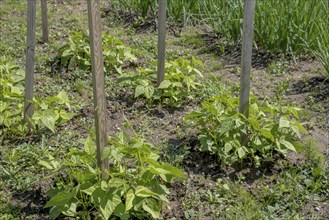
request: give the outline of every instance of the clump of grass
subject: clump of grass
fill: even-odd
[[[304,154],[308,162],[308,163],[313,164],[319,165],[319,166],[323,165],[324,161],[325,161],[325,157],[319,150],[317,146],[318,144],[317,140],[310,138],[309,138],[304,141],[303,148]]]
[[[322,18],[327,17],[326,10],[328,7],[328,2],[323,0],[321,1],[309,0],[285,1],[267,0],[269,1],[258,1],[255,18],[255,40],[258,46],[274,53],[277,52],[293,55],[297,55],[305,51],[306,48],[314,44],[316,37],[319,33],[319,31],[316,26],[318,22],[323,22]]]
[[[329,35],[326,27],[329,19],[329,1],[325,0],[299,0],[289,1],[268,0],[256,2],[254,39],[256,47],[274,54],[280,53],[294,57],[302,53],[308,52],[308,48],[315,48],[319,54],[314,54],[325,67],[327,71],[328,65],[328,57],[323,42]],[[243,0],[175,0],[168,0],[168,20],[175,22],[191,23],[200,22],[206,24],[218,35],[224,38],[226,43],[236,43],[241,41],[243,17]],[[133,11],[144,18],[151,13],[154,19],[157,12],[157,0],[124,0],[122,1],[114,0],[112,4],[123,9],[128,9]],[[316,27],[320,24],[321,28]],[[320,49],[319,44],[323,45]]]
[[[329,30],[325,23],[325,22],[318,24],[319,30],[319,35],[317,36],[316,41],[315,49],[311,49],[311,52],[317,60],[321,63],[325,70],[325,71],[323,74],[323,76],[327,79],[329,79],[329,34]]]
[[[185,46],[187,45],[190,46],[194,49],[202,47],[204,44],[204,43],[203,39],[198,36],[184,35],[182,35],[182,37],[179,43],[177,43],[182,45]]]
[[[235,42],[240,40],[242,35],[243,8],[243,0],[231,0],[227,1],[217,0],[209,0],[203,1],[199,1],[200,15],[203,21],[212,28],[215,33],[225,38]]]

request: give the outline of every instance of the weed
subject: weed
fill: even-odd
[[[190,46],[194,49],[196,49],[202,47],[204,45],[204,41],[200,37],[196,36],[183,35],[181,38],[180,43],[181,45],[186,46],[186,45]]]
[[[268,66],[268,72],[273,75],[283,75],[287,72],[286,71],[287,66],[281,61],[277,61],[273,60]]]
[[[41,177],[41,168],[36,161],[45,154],[47,150],[46,146],[42,145],[37,145],[29,144],[23,143],[25,144],[16,145],[12,151],[8,151],[3,149],[1,151],[2,159],[0,164],[1,176],[1,182],[5,183],[8,188],[17,190],[18,191],[23,191],[27,189],[32,185],[40,181]]]
[[[312,204],[317,202],[320,204],[327,200],[328,192],[328,166],[323,164],[320,167],[312,163],[303,165],[299,164],[296,166],[288,165],[287,169],[271,177],[264,176],[254,182],[252,189],[244,187],[246,181],[241,178],[235,181],[225,178],[220,178],[214,183],[206,187],[202,187],[195,189],[192,182],[186,182],[186,190],[187,194],[184,198],[183,202],[185,218],[190,219],[201,219],[209,217],[213,219],[301,219],[310,217],[308,213],[299,212],[308,204]],[[204,179],[198,179],[197,182],[204,183]],[[315,212],[315,206],[309,210]],[[201,213],[197,210],[204,210]]]
[[[303,148],[304,155],[305,155],[308,161],[308,163],[318,166],[322,166],[323,165],[325,161],[325,157],[324,156],[319,150],[317,146],[318,146],[318,142],[315,139],[309,138],[304,141]]]
[[[286,78],[288,79],[278,82],[277,89],[275,89],[275,96],[278,103],[282,103],[282,99],[283,99],[288,89],[291,84],[291,80],[290,78]]]

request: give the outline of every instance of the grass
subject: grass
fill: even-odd
[[[282,166],[287,167],[282,171],[275,174],[275,166],[267,170],[258,170],[254,173],[259,176],[254,179],[250,177],[250,173],[241,174],[231,178],[226,177],[222,178],[218,178],[215,182],[210,179],[206,179],[195,176],[194,182],[189,180],[184,186],[187,193],[183,200],[185,219],[196,217],[200,219],[208,218],[217,219],[304,219],[306,212],[301,210],[311,202],[313,207],[308,211],[311,219],[318,218],[317,215],[318,210],[327,208],[326,204],[321,202],[320,198],[324,196],[328,198],[328,171],[326,167],[328,163],[323,161],[326,160],[316,147],[314,140],[306,140],[305,147],[305,153],[307,160],[307,164],[298,163],[295,165],[290,165],[284,160]],[[198,182],[205,183],[205,187],[195,188]]]
[[[283,1],[270,0],[266,1],[257,1],[256,6],[254,26],[254,44],[256,48],[262,51],[276,55],[283,54],[294,59],[298,56],[304,54],[309,54],[314,56],[323,64],[328,74],[328,55],[325,49],[327,44],[329,34],[327,29],[329,6],[329,2],[325,0],[309,0]],[[243,0],[230,0],[226,1],[218,0],[194,0],[182,1],[168,0],[168,16],[169,22],[188,24],[202,23],[210,27],[213,32],[222,37],[227,44],[237,43],[241,42],[243,17]],[[113,5],[121,10],[133,12],[147,20],[150,16],[152,20],[156,20],[157,5],[156,1],[125,0],[123,1],[110,1]]]
[[[329,199],[328,154],[318,149],[319,143],[312,139],[304,141],[304,151],[300,156],[299,162],[288,161],[293,157],[289,156],[285,159],[279,159],[273,164],[263,164],[258,169],[244,164],[239,167],[230,166],[226,167],[219,166],[213,156],[196,151],[194,132],[185,126],[181,118],[198,107],[200,102],[218,93],[221,83],[229,85],[235,84],[230,74],[232,64],[228,69],[226,60],[212,54],[202,54],[203,61],[209,61],[206,69],[207,73],[197,98],[182,108],[171,110],[160,105],[152,106],[140,100],[134,101],[129,97],[130,91],[117,86],[114,73],[110,73],[106,78],[106,88],[109,117],[108,127],[111,134],[124,129],[123,124],[127,121],[144,137],[155,145],[163,160],[180,167],[188,174],[188,179],[170,188],[172,195],[169,205],[174,213],[163,212],[164,219],[276,219],[326,219]],[[60,172],[57,177],[49,178],[49,173],[38,162],[39,158],[45,160],[47,153],[55,157],[60,161],[70,150],[83,148],[82,140],[94,133],[91,82],[90,73],[78,69],[67,71],[51,71],[49,60],[54,59],[60,46],[65,43],[71,29],[86,29],[86,13],[77,9],[80,1],[69,1],[50,8],[51,22],[51,43],[47,45],[37,44],[37,54],[41,54],[37,59],[36,94],[43,97],[56,94],[64,89],[74,101],[72,105],[78,103],[81,107],[75,118],[57,128],[55,134],[47,131],[21,137],[13,136],[1,142],[0,155],[0,219],[30,219],[47,218],[48,210],[43,208],[46,202],[46,190],[53,187],[56,179],[65,176],[65,171]],[[0,52],[24,70],[25,26],[25,3],[17,4],[17,1],[5,0],[1,3],[1,15],[0,24],[2,28]],[[139,59],[136,65],[146,68],[156,59],[156,38],[147,34],[136,35],[133,30],[120,26],[116,29],[111,23],[111,27],[104,25],[105,29],[132,47]],[[169,38],[168,47],[170,60],[179,57],[199,56],[199,49],[205,46],[202,37],[184,32],[178,39]],[[274,87],[267,87],[261,83],[255,94],[260,94],[263,90],[273,92],[278,100],[287,102],[287,89],[291,87],[294,79],[274,83]],[[196,6],[183,4],[177,8],[173,5],[176,1],[170,1],[172,9],[176,8],[176,19],[187,23],[197,16]],[[281,63],[281,60],[270,65],[267,76],[273,81],[290,74],[290,69]],[[309,111],[308,120],[315,117],[314,109],[316,101],[304,105]],[[75,5],[75,14],[56,17],[65,13]],[[132,65],[122,71],[133,71],[136,67]],[[218,70],[223,77],[210,74]],[[240,68],[236,65],[232,68],[238,74]],[[185,17],[179,17],[181,10],[185,10]],[[178,42],[181,48],[178,52],[174,46]],[[227,35],[239,34],[238,30]],[[318,123],[314,123],[313,127],[319,128]],[[320,102],[322,109],[325,103]],[[232,92],[238,92],[237,87]],[[50,1],[49,6],[54,6]]]
[[[317,60],[321,63],[325,70],[324,74],[323,75],[326,79],[327,81],[329,78],[329,49],[328,51],[329,43],[329,31],[325,24],[325,22],[318,24],[318,29],[320,29],[321,30],[316,38],[316,44],[314,49],[311,49],[311,52]]]

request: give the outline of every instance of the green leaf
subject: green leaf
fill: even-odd
[[[149,80],[138,80],[138,83],[143,86],[145,87],[149,85]]]
[[[47,189],[46,195],[51,198],[52,197],[53,197],[60,192],[62,191],[64,191],[58,188],[52,188],[48,190]]]
[[[95,147],[96,145],[94,141],[92,140],[90,136],[88,136],[86,140],[85,140],[83,144],[84,144],[84,151],[89,154],[92,155],[96,152],[96,147]]]
[[[285,117],[281,117],[279,121],[279,128],[289,128],[290,127],[290,123],[288,119]]]
[[[120,198],[117,194],[111,194],[108,192],[105,196],[101,198],[100,207],[101,212],[103,215],[105,219],[109,219],[117,206],[122,202]]]
[[[49,129],[54,133],[55,133],[55,119],[51,111],[46,110],[46,112],[45,110],[41,116],[41,122]]]
[[[135,211],[139,211],[137,212],[141,211],[143,202],[145,199],[146,198],[139,197],[135,197],[134,206],[133,210]]]
[[[168,171],[165,170],[161,168],[157,168],[152,166],[150,167],[150,171],[152,174],[159,175],[164,174],[168,174]]]
[[[48,157],[53,168],[56,169],[60,167],[60,163],[54,159],[51,155],[48,155]]]
[[[64,57],[66,57],[72,54],[70,49],[65,49],[67,50],[64,50],[61,56]]]
[[[96,190],[97,186],[97,184],[92,185],[91,183],[87,182],[81,185],[81,190],[79,191],[86,193],[88,195],[92,195],[95,190]]]
[[[274,142],[274,138],[272,134],[271,135],[271,131],[265,128],[264,128],[260,130],[262,135],[267,138]]]
[[[286,147],[288,149],[292,151],[296,152],[296,149],[295,148],[291,142],[285,140],[284,137],[281,137],[280,139],[280,143]]]
[[[278,139],[276,137],[275,141],[277,148],[279,152],[282,152],[281,145]]]
[[[156,219],[160,217],[160,209],[159,205],[155,199],[150,198],[143,200],[143,204],[142,206],[144,210],[152,215],[152,217]]]
[[[228,154],[230,150],[234,149],[233,148],[232,144],[228,142],[226,142],[224,146],[224,151],[227,155]]]
[[[62,213],[66,216],[74,217],[78,215],[77,208],[77,204],[75,203],[71,203],[69,209],[66,211]]]
[[[306,134],[308,134],[308,132],[304,127],[304,126],[297,121],[294,122],[294,123],[299,129],[301,131]]]
[[[157,196],[158,194],[154,192],[153,192],[149,189],[143,186],[140,185],[136,187],[135,191],[135,195],[141,197],[146,197]]]
[[[126,196],[126,200],[125,209],[126,212],[130,210],[133,206],[133,202],[135,198],[135,195],[133,190],[131,189],[127,192]]]
[[[229,119],[222,122],[222,126],[220,128],[220,133],[223,134],[224,134],[229,131],[233,128],[234,128],[233,120],[229,120],[232,118],[227,118]]]
[[[198,69],[194,68],[193,67],[194,72],[195,72],[200,76],[198,77],[203,77],[203,75]]]
[[[56,206],[52,208],[51,209],[49,215],[49,219],[51,220],[55,219],[63,212],[64,212],[69,209],[68,207],[60,206],[61,207]]]
[[[80,184],[78,184],[78,185],[74,187],[71,191],[71,193],[72,197],[76,197],[80,189]]]
[[[154,92],[154,88],[151,84],[150,86],[145,87],[144,94],[145,92],[145,96],[147,99],[151,98]]]
[[[61,118],[65,120],[66,121],[71,119],[76,115],[74,113],[66,112],[65,110],[61,110],[59,113]]]
[[[208,151],[213,152],[215,147],[215,144],[211,136],[210,135],[200,134],[198,137],[199,140],[201,144],[201,150],[204,151]]]
[[[122,203],[121,203],[115,208],[114,213],[115,215],[121,219],[119,220],[128,220],[130,216],[129,213],[128,214],[125,210],[125,205]]]
[[[163,81],[162,81],[158,88],[161,89],[167,89],[169,86],[170,88],[171,82],[170,80],[165,80]]]
[[[102,199],[102,197],[106,196],[106,191],[104,190],[100,187],[99,187],[95,189],[91,196],[94,201],[98,203],[100,203]]]
[[[170,174],[181,179],[186,179],[186,177],[183,171],[176,167],[170,164],[165,163],[161,165],[161,167],[162,169],[167,171],[168,173],[169,174]]]
[[[253,117],[250,117],[249,121],[252,126],[256,131],[260,130],[260,126],[258,121],[257,118]]]
[[[172,183],[174,179],[174,176],[170,174],[161,174],[160,176],[164,181],[168,183]]]
[[[47,208],[55,206],[62,206],[70,204],[70,200],[73,198],[71,194],[69,192],[63,191],[61,192],[60,192],[50,199],[45,206],[45,208]]]
[[[181,82],[174,82],[172,83],[173,87],[180,87],[179,88],[183,87],[183,84]],[[178,88],[176,88],[176,89],[177,89]]]
[[[77,60],[75,56],[74,56],[69,60],[68,67],[67,65],[68,70],[72,70],[75,65],[77,64]],[[65,63],[67,62],[66,60]]]
[[[223,184],[223,188],[227,190],[230,190],[230,186],[229,188],[228,184]]]
[[[39,160],[38,163],[39,164],[46,167],[47,169],[51,170],[55,169],[47,162],[42,160]]]
[[[22,69],[18,69],[20,70],[17,70],[16,74],[12,76],[12,78],[15,84],[16,83],[17,83],[24,80],[25,78],[25,71]]]
[[[58,99],[59,97],[60,103],[61,104],[65,104],[70,110],[70,105],[69,98],[65,91],[61,91],[57,96]]]
[[[238,151],[238,155],[240,159],[244,157],[246,154],[245,150],[241,147],[239,149],[238,147],[237,153]]]
[[[163,201],[164,202],[169,203],[169,201],[166,196],[167,195],[161,194],[159,196],[159,200]],[[169,193],[168,192],[168,194],[169,194]]]
[[[111,178],[108,182],[108,184],[109,186],[114,188],[118,188],[126,184],[127,182],[126,180],[119,178]]]
[[[145,90],[145,86],[139,85],[138,85],[135,90],[135,93],[134,98],[140,97],[139,96],[144,94]]]
[[[91,184],[96,182],[97,178],[97,175],[96,175],[92,173],[88,170],[83,171],[85,172],[77,172],[76,171],[75,176],[79,183],[80,182],[87,182]],[[80,163],[78,162],[73,162],[73,164],[76,163]]]
[[[120,76],[117,81],[118,85],[119,84],[123,82],[127,82],[131,83],[135,81],[136,80],[136,76],[132,75],[134,76],[127,75],[129,76],[123,75],[125,76]]]

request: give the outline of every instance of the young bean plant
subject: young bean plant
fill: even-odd
[[[61,47],[58,51],[59,52],[58,61],[60,65],[69,69],[79,68],[83,70],[90,70],[91,68],[90,46],[89,39],[88,35],[82,31],[72,31],[68,43]],[[122,68],[125,64],[125,62],[129,63],[133,62],[137,59],[133,53],[131,48],[125,45],[122,41],[107,33],[103,33],[103,48],[104,64],[105,72],[110,72],[108,71],[115,70],[118,74],[122,73]]]
[[[204,151],[209,151],[218,155],[219,161],[223,164],[232,164],[237,162],[241,162],[248,157],[258,166],[262,160],[272,160],[275,152],[285,154],[290,151],[301,151],[300,146],[297,141],[300,136],[301,132],[307,133],[304,127],[298,122],[300,108],[271,104],[266,101],[260,101],[256,96],[252,95],[250,101],[250,114],[248,118],[238,112],[238,97],[232,96],[230,90],[221,89],[218,95],[202,103],[202,108],[190,114],[184,118],[192,126],[198,129],[198,138],[200,142],[199,150]],[[248,137],[248,142],[244,144],[242,142],[242,136]]]
[[[65,173],[65,177],[61,180],[57,178],[56,187],[48,191],[49,200],[45,207],[50,207],[50,218],[55,219],[61,215],[86,219],[112,219],[115,217],[122,219],[130,219],[159,218],[162,209],[168,202],[168,197],[169,191],[167,185],[177,179],[185,179],[184,173],[179,169],[169,164],[158,161],[159,157],[153,149],[153,146],[137,136],[132,138],[123,132],[109,140],[109,147],[104,152],[103,159],[108,160],[111,166],[107,169],[108,178],[102,180],[100,170],[96,167],[95,143],[88,137],[84,143],[84,150],[75,149],[71,149],[69,154],[61,162],[49,155],[46,160],[40,160],[39,163],[44,166],[55,175],[60,171]]]
[[[120,83],[124,86],[130,87],[134,89],[134,98],[145,97],[150,103],[159,101],[172,107],[180,107],[185,100],[194,100],[194,94],[200,87],[199,79],[204,77],[199,69],[203,67],[202,62],[192,57],[190,61],[183,58],[179,58],[175,61],[167,62],[165,66],[165,79],[157,88],[156,83],[156,68],[148,69],[139,68],[137,73],[132,73],[124,74],[118,79],[118,83]]]

